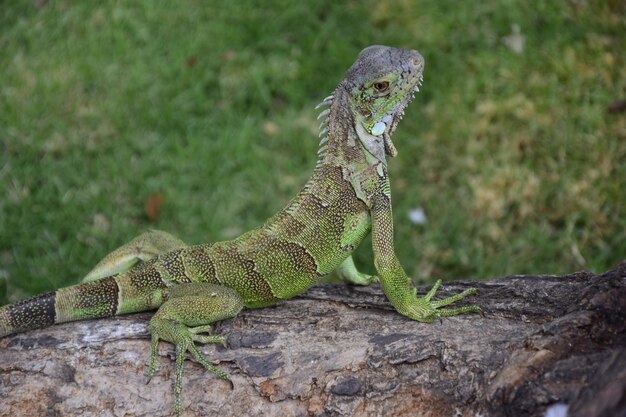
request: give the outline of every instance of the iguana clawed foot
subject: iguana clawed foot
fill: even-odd
[[[417,297],[417,288],[413,289],[411,298],[409,302],[397,308],[400,313],[414,320],[422,322],[432,322],[438,318],[469,313],[482,313],[480,307],[476,305],[465,306],[454,308],[442,308],[462,299],[470,295],[475,295],[477,292],[475,288],[470,288],[458,294],[439,300],[431,300],[443,282],[439,279],[424,297]]]
[[[180,417],[182,410],[182,383],[185,355],[188,351],[195,361],[199,363],[209,371],[232,384],[228,375],[210,363],[198,349],[195,343],[217,343],[226,346],[226,342],[223,336],[209,334],[211,330],[210,323],[236,316],[243,307],[242,298],[233,290],[219,285],[206,283],[188,283],[169,288],[164,292],[167,299],[152,318],[148,328],[152,335],[150,360],[147,374],[148,378],[152,378],[156,371],[159,340],[165,340],[175,345],[176,362],[175,367],[175,415]]]
[[[157,362],[158,348],[158,343],[160,339],[168,341],[175,345],[175,354],[176,358],[175,371],[175,415],[180,417],[182,410],[182,385],[185,355],[188,351],[192,356],[194,360],[202,365],[209,371],[232,384],[227,373],[224,372],[212,365],[198,349],[194,342],[205,343],[218,343],[226,346],[225,337],[216,335],[204,335],[198,334],[210,331],[210,326],[200,326],[193,328],[189,328],[183,324],[169,321],[157,321],[151,320],[149,328],[152,334],[151,349],[151,353],[147,375],[149,380],[155,375]]]

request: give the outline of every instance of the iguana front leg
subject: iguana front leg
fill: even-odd
[[[138,236],[129,242],[123,245],[107,255],[83,278],[82,282],[90,282],[126,271],[141,261],[145,262],[157,255],[179,249],[187,246],[186,243],[169,233],[157,230],[151,230]]]
[[[398,312],[414,320],[422,322],[431,322],[439,317],[457,315],[467,313],[478,313],[482,310],[476,305],[447,309],[439,308],[455,302],[469,295],[476,294],[476,290],[471,288],[453,296],[441,300],[433,301],[432,298],[441,283],[440,279],[425,296],[418,298],[415,289],[411,289],[411,280],[406,274],[395,254],[393,240],[393,219],[389,192],[376,196],[371,210],[372,226],[372,240],[375,266],[379,273],[382,287],[387,297]],[[389,187],[387,182],[385,187],[388,192]]]
[[[175,416],[180,417],[182,409],[182,381],[185,355],[188,350],[194,359],[208,370],[224,380],[230,381],[229,376],[207,361],[197,348],[194,342],[226,344],[222,336],[200,334],[210,332],[210,324],[222,320],[236,316],[243,307],[243,300],[235,290],[216,284],[194,282],[176,285],[164,291],[164,296],[168,298],[161,306],[152,318],[148,327],[152,335],[151,352],[148,373],[149,378],[153,377],[156,371],[157,349],[159,340],[163,340],[173,343],[176,349],[175,396]]]
[[[357,269],[354,263],[352,256],[349,256],[345,261],[336,268],[334,272],[337,277],[338,278],[345,283],[366,286],[378,281],[378,277],[373,275],[369,275],[361,272]]]

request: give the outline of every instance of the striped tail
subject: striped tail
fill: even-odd
[[[0,307],[0,337],[12,334],[72,321],[106,317],[122,314],[149,310],[157,308],[162,303],[162,296],[161,291],[164,285],[160,280],[153,280],[151,285],[138,285],[135,274],[123,274],[79,284],[29,298],[16,303]]]

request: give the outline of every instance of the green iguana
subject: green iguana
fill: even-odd
[[[362,51],[335,90],[316,108],[327,107],[321,114],[319,160],[312,176],[295,198],[261,226],[230,241],[189,246],[174,236],[160,231],[147,232],[108,255],[79,284],[37,296],[0,308],[0,337],[64,322],[97,318],[157,309],[148,326],[152,336],[148,377],[155,375],[158,343],[163,340],[173,343],[176,349],[175,398],[175,414],[180,417],[183,366],[186,352],[211,372],[229,382],[229,376],[206,360],[194,343],[225,343],[224,337],[210,334],[212,323],[236,316],[242,308],[256,308],[268,306],[302,293],[333,271],[345,281],[363,285],[379,280],[386,296],[398,312],[419,322],[431,322],[439,317],[480,312],[478,305],[446,309],[441,308],[476,292],[473,288],[443,300],[432,300],[440,281],[423,297],[418,297],[394,252],[391,199],[386,157],[398,154],[391,138],[409,103],[423,81],[424,58],[416,51],[380,46],[370,46]],[[376,277],[359,272],[354,265],[351,255],[371,230]]]

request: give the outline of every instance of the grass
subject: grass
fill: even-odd
[[[364,45],[383,44],[419,49],[426,58],[425,83],[394,138],[400,154],[391,164],[397,252],[408,273],[423,283],[434,278],[482,278],[525,273],[559,274],[582,269],[601,271],[615,266],[626,255],[626,113],[608,113],[609,104],[626,99],[625,8],[621,2],[488,1],[480,2],[424,1],[303,2],[273,1],[258,9],[244,2],[186,1],[169,4],[155,1],[129,2],[5,1],[0,16],[0,304],[76,282],[106,253],[150,227],[170,231],[191,243],[229,238],[256,226],[287,202],[307,179],[316,161],[316,112],[311,108],[331,91]],[[365,245],[357,251],[357,262],[372,273],[371,249]],[[162,209],[149,220],[143,205],[161,193]],[[408,212],[422,207],[428,222],[423,225],[410,224]]]

